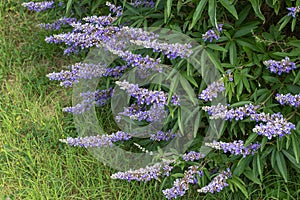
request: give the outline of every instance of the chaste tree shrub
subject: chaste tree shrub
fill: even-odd
[[[40,12],[50,10],[55,21],[38,25],[54,33],[45,39],[49,43],[64,45],[64,54],[81,54],[85,60],[74,64],[59,72],[54,72],[47,75],[51,80],[58,80],[63,87],[76,87],[72,107],[63,108],[65,112],[73,113],[77,120],[89,122],[85,127],[79,127],[80,137],[62,139],[66,144],[89,148],[107,162],[123,162],[123,170],[112,175],[112,179],[123,179],[129,181],[148,181],[155,179],[162,182],[163,193],[167,199],[176,198],[185,194],[188,189],[193,189],[202,194],[220,192],[226,185],[234,192],[241,192],[246,198],[251,197],[246,187],[251,183],[253,190],[261,188],[267,174],[278,174],[285,182],[294,181],[300,170],[300,81],[299,60],[300,44],[298,36],[300,31],[297,26],[300,1],[258,0],[242,1],[218,0],[191,0],[181,1],[163,0],[149,1],[145,0],[104,2],[104,1],[69,0],[58,2],[29,2],[21,4],[31,11]],[[120,128],[113,133],[97,132],[93,127],[97,122],[90,120],[95,107],[101,106],[112,103],[111,109],[106,112],[114,112],[114,119]],[[132,153],[136,158],[141,154],[148,154],[147,166],[139,167],[139,163],[121,156],[115,157],[109,149],[117,148]],[[173,143],[168,152],[163,148]],[[279,198],[286,198],[283,193]]]

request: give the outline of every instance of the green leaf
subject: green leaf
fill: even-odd
[[[216,12],[217,12],[216,8],[217,8],[216,0],[210,0],[209,2],[208,9],[208,13],[210,21],[213,27],[214,26],[216,29],[217,27]]]
[[[296,18],[293,18],[291,28],[292,33],[293,32],[295,28],[296,24]]]
[[[239,12],[239,16],[238,17],[239,19],[235,22],[235,26],[238,26],[242,24],[249,14],[251,7],[250,5],[246,5],[244,9]]]
[[[179,130],[182,132],[180,133],[184,133],[183,124],[181,117],[181,111],[179,108],[178,113],[178,118],[177,122],[179,127]]]
[[[208,56],[216,68],[217,67],[220,71],[221,73],[225,73],[225,72],[220,62],[220,61],[214,53],[208,49],[206,49],[206,52]]]
[[[167,0],[167,6],[166,4],[167,14],[168,19],[169,18],[171,13],[172,1],[173,0]]]
[[[227,52],[227,48],[226,50],[225,48],[215,44],[208,44],[207,47],[214,50],[225,52]]]
[[[260,177],[260,180],[263,181],[262,166],[261,168],[260,155],[258,154],[256,154],[256,159],[258,172]]]
[[[300,80],[300,71],[299,71],[296,76],[293,83],[294,84],[298,83]],[[300,41],[299,40],[299,42],[300,42]]]
[[[238,15],[236,10],[234,6],[227,0],[222,0],[218,1],[223,5],[223,7],[227,9],[236,19],[238,19]]]
[[[262,152],[265,147],[266,143],[267,145],[268,139],[267,137],[263,137],[263,138],[260,144],[260,152]]]
[[[294,85],[287,85],[287,89],[289,92],[297,94],[300,93],[300,86]]]
[[[245,76],[242,80],[245,87],[248,92],[250,93],[251,91],[250,85],[248,80]]]
[[[281,31],[287,24],[290,20],[291,18],[292,17],[287,15],[281,19],[278,23],[281,24],[279,28],[279,31]]]
[[[265,76],[267,75],[261,77],[268,82],[273,83],[280,83],[279,79],[273,76]]]
[[[247,139],[245,143],[245,147],[246,146],[250,145],[254,140],[255,142],[255,140],[258,136],[258,134],[256,133],[251,133],[249,137]]]
[[[249,198],[249,195],[244,185],[246,184],[241,180],[241,179],[237,177],[233,177],[233,178],[227,180],[227,182],[232,184],[238,188],[245,196],[247,198]]]
[[[260,23],[258,22],[251,22],[253,23],[249,23],[241,27],[237,30],[233,36],[235,38],[236,38],[249,34],[251,34],[252,30],[257,28],[257,25]]]
[[[252,5],[252,7],[256,15],[257,16],[262,20],[265,22],[265,18],[262,13],[260,9],[261,5],[261,1],[259,0],[249,0]]]
[[[296,160],[291,154],[284,150],[282,150],[283,153],[293,165],[295,167],[300,170],[300,166],[296,161]]]
[[[139,9],[137,9],[133,6],[129,4],[125,4],[125,8],[131,12],[131,13],[137,15],[135,16],[140,16],[140,14],[138,10]]]
[[[180,73],[182,74],[181,75],[196,87],[198,88],[199,87],[195,79],[193,78],[195,77],[189,76],[186,74],[188,73],[184,71]]]
[[[239,101],[239,102],[232,104],[231,107],[237,107],[252,103],[254,102],[250,101]]]
[[[73,1],[74,0],[68,0],[66,8],[66,14],[67,16],[70,12]]]
[[[300,146],[299,140],[295,134],[292,134],[291,136],[292,140],[294,155],[295,153],[296,162],[299,163],[299,162],[300,158],[299,160],[300,154],[300,149],[299,144]]]
[[[243,83],[241,82],[239,82],[237,86],[237,98],[239,101],[239,98],[243,91]]]
[[[286,163],[284,158],[281,152],[277,151],[276,152],[276,161],[278,169],[279,169],[280,173],[284,179],[285,181],[286,183],[288,179],[287,176],[288,178]]]
[[[255,176],[252,170],[246,170],[243,174],[250,180],[257,184],[261,185],[261,181]]]
[[[192,22],[189,27],[189,31],[190,30],[194,27],[197,22],[201,17],[203,11],[205,7],[208,0],[201,0],[198,5],[193,15]]]
[[[175,178],[181,178],[185,175],[182,173],[177,173],[170,175]]]
[[[253,158],[249,156],[241,159],[240,159],[236,167],[233,172],[233,173],[235,176],[239,176],[243,173],[247,166],[249,166],[249,164],[252,160]]]
[[[236,44],[235,42],[231,42],[229,46],[229,52],[230,56],[229,54],[230,58],[230,64],[235,65],[237,60],[237,53]]]
[[[182,86],[182,88],[184,88],[186,93],[193,104],[194,105],[196,105],[197,101],[197,99],[196,99],[194,91],[191,86],[185,79],[181,78],[179,80]]]
[[[257,47],[257,46],[246,41],[241,39],[237,39],[235,40],[240,46],[244,46],[247,47],[252,50],[255,51],[260,52],[260,51]]]

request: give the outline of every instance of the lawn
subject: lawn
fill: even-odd
[[[133,183],[111,180],[110,176],[114,171],[104,166],[84,149],[69,147],[59,142],[60,138],[77,135],[72,120],[72,115],[63,113],[61,108],[71,104],[71,91],[63,90],[55,83],[49,81],[45,75],[58,69],[63,65],[67,65],[76,61],[75,57],[71,58],[62,56],[60,49],[55,49],[43,41],[47,33],[36,27],[36,23],[41,22],[42,16],[37,17],[27,12],[20,6],[21,2],[0,3],[0,80],[1,85],[0,94],[0,199],[132,199],[136,197],[136,199],[160,199],[163,195],[159,192],[159,185]]]

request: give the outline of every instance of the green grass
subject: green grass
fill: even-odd
[[[162,198],[161,192],[157,192],[159,186],[155,187],[153,182],[149,185],[111,180],[110,175],[115,171],[104,166],[88,153],[85,149],[68,147],[57,140],[71,135],[75,137],[76,133],[71,115],[63,114],[61,109],[71,103],[71,91],[64,90],[55,83],[50,82],[45,76],[49,72],[60,69],[60,66],[74,62],[75,58],[67,58],[62,55],[58,48],[54,49],[43,41],[46,33],[35,27],[36,23],[40,22],[41,18],[29,13],[24,13],[20,7],[16,4],[9,3],[10,7],[2,5],[0,19],[1,29],[0,34],[0,81],[1,85],[0,108],[0,120],[1,124],[0,135],[0,199],[10,197],[10,199],[136,199],[145,199],[149,198],[156,199]]]
[[[71,91],[60,87],[57,83],[51,82],[44,76],[48,73],[60,70],[61,66],[76,62],[79,58],[73,57],[69,58],[62,56],[60,48],[45,43],[44,38],[48,33],[35,27],[45,16],[32,14],[25,11],[19,6],[20,2],[6,1],[0,4],[0,115],[0,199],[114,199],[120,199],[124,200],[131,199],[164,199],[159,182],[142,183],[121,181],[110,179],[110,175],[116,171],[105,166],[88,153],[86,149],[69,147],[59,142],[59,139],[69,136],[76,136],[76,131],[70,115],[65,114],[61,111],[63,107],[70,105],[71,101]],[[284,199],[290,195],[290,199],[300,199],[299,181],[296,176],[294,183],[284,183],[279,177],[269,177],[260,189],[256,186],[247,188],[249,193],[253,195],[253,199]],[[245,198],[239,193],[232,194],[227,190],[217,195],[207,195],[205,199],[238,199]],[[195,199],[200,197],[194,190],[190,190],[182,199]],[[111,124],[106,122],[104,126]]]

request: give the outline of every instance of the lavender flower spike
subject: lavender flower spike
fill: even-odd
[[[230,120],[234,119],[237,120],[241,120],[245,118],[245,117],[249,117],[250,115],[255,114],[259,106],[255,106],[251,104],[247,104],[243,106],[229,109],[227,105],[223,105],[219,103],[215,107],[214,105],[210,106],[203,106],[202,108],[205,112],[206,110],[211,117],[211,119],[221,119]]]
[[[222,172],[214,178],[213,178],[212,182],[210,182],[207,186],[203,187],[202,188],[197,190],[197,191],[201,193],[205,193],[210,192],[210,193],[219,192],[225,187],[228,186],[228,183],[225,181],[232,176],[230,169],[227,169],[227,171],[224,171]]]
[[[101,77],[105,75],[107,71],[106,72],[106,68],[102,67],[105,66],[101,63],[96,64],[81,63],[77,63],[68,67],[72,70],[63,70],[60,72],[56,73],[54,72],[47,75],[47,77],[51,80],[56,80],[61,81],[60,85],[62,86],[69,87],[73,86],[74,83],[78,83],[80,79],[89,79]]]
[[[73,107],[67,107],[63,108],[63,111],[75,114],[80,114],[91,109],[92,108],[94,104],[98,106],[103,106],[112,95],[112,88],[110,88],[106,90],[97,90],[94,92],[85,92],[80,94],[81,98],[82,96],[83,98],[82,102]]]
[[[25,2],[21,4],[22,6],[27,8],[31,11],[33,11],[40,12],[54,7],[54,1],[45,1],[41,2],[31,2],[25,3]]]
[[[268,139],[272,139],[272,137],[276,137],[277,136],[282,137],[287,134],[291,134],[291,130],[294,129],[295,131],[296,127],[293,123],[289,122],[284,118],[282,114],[278,113],[272,114],[273,115],[262,113],[259,114],[252,114],[251,116],[251,120],[261,121],[266,123],[261,123],[256,125],[253,129],[253,132],[255,132],[259,135],[263,135],[267,137]]]
[[[196,166],[191,166],[190,165],[189,170],[185,171],[184,174],[183,178],[179,179],[176,179],[172,188],[167,189],[163,190],[163,192],[167,199],[178,198],[176,197],[183,196],[185,193],[189,188],[189,184],[197,184],[198,182],[196,175],[200,175],[198,176],[202,177],[204,172],[199,169],[199,166],[195,165]]]
[[[148,7],[153,8],[155,6],[155,2],[152,0],[148,1],[150,0],[135,0],[134,2],[130,3],[131,5],[137,8],[138,7]]]
[[[107,0],[106,5],[109,6],[111,12],[115,13],[117,17],[121,16],[123,14],[122,7],[120,6],[116,7],[115,5],[110,3],[110,1],[109,3]]]
[[[280,60],[282,61],[278,61],[272,60],[264,61],[264,65],[266,65],[267,69],[268,69],[273,73],[278,73],[276,74],[280,75],[284,72],[285,73],[289,73],[291,70],[296,69],[296,66],[294,62],[291,62],[289,57],[285,57],[285,59]]]
[[[218,150],[222,150],[221,149],[226,153],[228,152],[235,155],[243,155],[243,157],[245,157],[250,154],[254,154],[255,150],[256,152],[260,146],[259,144],[252,144],[246,147],[244,146],[244,142],[241,140],[237,140],[239,141],[234,141],[229,143],[213,141],[213,143],[205,143],[205,145],[216,149]]]
[[[288,14],[288,16],[293,16],[291,17],[296,18],[296,14],[300,12],[300,6],[296,6],[298,7],[291,7],[286,9],[290,11]]]
[[[139,40],[131,40],[130,42],[134,44],[142,46],[146,48],[152,48],[154,52],[161,52],[169,58],[171,59],[175,59],[177,57],[185,58],[189,57],[192,53],[192,50],[189,49],[192,47],[190,44],[178,44],[180,43],[171,44],[164,42],[159,42],[156,40],[151,41]]]
[[[282,105],[288,105],[296,107],[296,108],[300,106],[300,93],[295,95],[293,95],[289,93],[285,95],[281,94],[276,94],[276,95],[275,99]]]
[[[133,120],[137,120],[140,121],[144,120],[148,122],[153,122],[160,121],[165,118],[166,118],[166,112],[163,105],[158,104],[154,103],[150,108],[149,110],[145,110],[147,109],[143,107],[141,109],[140,105],[133,104],[129,107],[124,107],[124,111],[119,113],[118,114],[117,119],[121,119],[121,115],[127,116],[128,117]]]
[[[121,131],[119,131],[110,135],[105,134],[101,135],[93,136],[80,137],[76,138],[72,138],[70,137],[66,139],[60,139],[60,141],[66,143],[71,146],[90,147],[106,147],[113,146],[113,143],[124,140],[128,140],[131,139],[131,135]]]
[[[44,28],[46,30],[58,30],[60,29],[62,25],[70,25],[75,22],[77,22],[77,19],[75,18],[71,18],[63,17],[52,23],[46,23],[48,24],[42,23],[37,25],[41,28]]]
[[[150,136],[150,140],[157,141],[167,141],[175,137],[176,135],[171,132],[171,130],[170,130],[166,132],[160,131],[159,131],[155,134],[151,134]]]
[[[205,157],[205,155],[201,153],[193,151],[191,151],[187,153],[182,156],[183,160],[188,161],[200,160],[200,159]]]
[[[223,24],[218,24],[217,31],[218,29],[218,32],[212,29],[208,30],[205,34],[202,35],[202,39],[206,42],[208,39],[210,43],[211,42],[215,39],[215,40],[219,40],[220,38],[220,34],[222,31]]]
[[[225,90],[224,83],[222,79],[219,80],[214,82],[209,85],[208,86],[205,90],[203,90],[199,96],[199,99],[201,99],[205,101],[211,101],[215,98],[217,97],[218,93],[223,91]]]
[[[137,84],[131,84],[125,80],[121,81],[116,81],[115,83],[120,86],[120,89],[124,90],[133,97],[136,98],[139,105],[148,105],[153,104],[164,105],[168,105],[168,93],[166,93],[162,91],[151,91],[147,89],[141,88],[139,88]],[[172,97],[171,104],[175,105],[179,105],[179,98],[177,95],[173,95]]]
[[[119,172],[111,175],[111,178],[114,179],[119,179],[126,180],[130,182],[132,180],[141,181],[145,181],[145,182],[149,181],[153,179],[158,179],[158,177],[163,176],[169,176],[170,174],[170,172],[173,168],[174,167],[169,165],[174,161],[164,160],[166,161],[160,162],[162,163],[157,163],[151,166],[146,166],[146,168],[142,168],[135,170],[130,170],[126,172]]]

